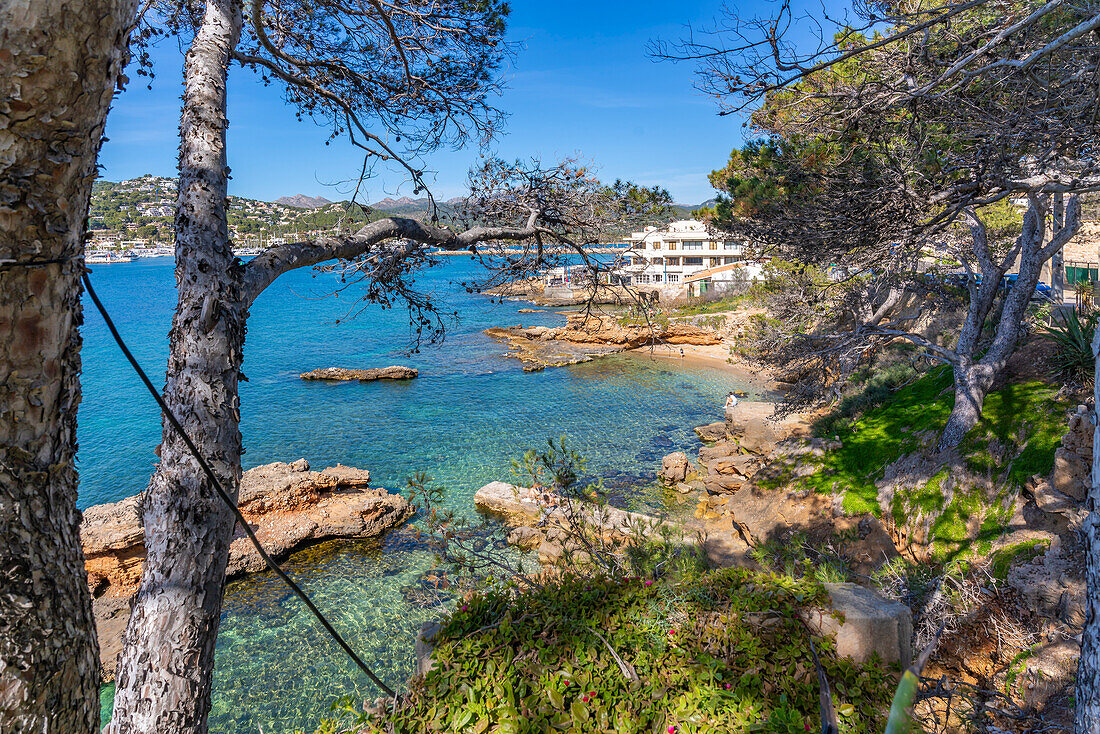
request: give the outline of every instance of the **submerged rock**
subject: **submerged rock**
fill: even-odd
[[[664,457],[660,474],[661,478],[668,482],[673,484],[685,481],[690,470],[689,461],[687,455],[682,452],[674,452]]]
[[[349,369],[336,367],[322,368],[300,374],[300,378],[306,380],[345,381],[405,380],[417,378],[418,374],[418,369],[395,365],[382,368],[358,369]]]

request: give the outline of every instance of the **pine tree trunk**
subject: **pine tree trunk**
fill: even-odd
[[[990,366],[972,362],[968,357],[953,366],[955,400],[954,405],[939,441],[940,450],[956,447],[970,430],[980,421],[984,399],[995,379],[996,373]]]
[[[0,1],[0,732],[80,734],[99,730],[99,666],[94,624],[79,535],[80,515],[76,508],[77,474],[74,463],[79,382],[83,242],[92,182],[106,114],[126,55],[128,27],[134,16],[136,0],[36,0],[25,2]]]
[[[185,60],[185,88],[181,127],[178,210],[176,220],[176,271],[179,299],[171,331],[165,399],[235,502],[241,474],[238,387],[247,309],[240,301],[240,268],[231,251],[225,210],[228,174],[225,151],[227,66],[241,29],[241,6],[233,0],[208,0],[204,20]],[[212,673],[233,517],[173,429],[165,422],[159,464],[144,499],[143,515],[147,556],[116,673],[116,698],[109,732],[163,734],[207,732]]]
[[[985,397],[1004,368],[1015,349],[1022,331],[1027,307],[1036,288],[1044,262],[1041,229],[1033,239],[1021,246],[1020,265],[1016,282],[1005,296],[992,340],[980,359],[973,361],[978,342],[977,337],[982,324],[978,321],[977,328],[969,337],[966,327],[960,340],[960,362],[954,366],[955,388],[955,403],[937,447],[941,451],[958,446],[966,435],[980,420]],[[963,339],[968,340],[968,349],[963,349]],[[968,322],[965,327],[973,326]]]
[[[1100,424],[1094,427],[1094,457],[1088,494],[1086,504],[1088,512],[1083,529],[1086,554],[1086,620],[1083,632],[1075,688],[1076,707],[1075,716],[1075,734],[1100,734]],[[1100,327],[1093,337],[1092,348],[1094,357],[1100,356]],[[1094,406],[1100,409],[1100,379],[1096,379],[1094,390]],[[1095,377],[1100,378],[1100,359],[1096,359],[1097,371]]]

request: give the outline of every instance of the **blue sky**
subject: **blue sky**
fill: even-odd
[[[721,0],[682,0],[678,2],[541,0],[514,0],[508,37],[521,45],[514,62],[503,72],[508,88],[497,104],[511,115],[490,151],[506,158],[537,156],[545,161],[576,154],[592,162],[604,180],[620,178],[667,187],[677,202],[696,204],[714,196],[705,174],[724,164],[730,150],[742,142],[741,120],[718,116],[713,102],[693,89],[691,64],[656,63],[646,56],[646,43],[654,38],[678,39],[686,24],[707,25],[720,10]],[[347,188],[336,185],[356,175],[362,159],[343,141],[324,146],[328,131],[310,122],[298,122],[274,85],[264,88],[250,71],[235,67],[230,70],[229,161],[232,170],[231,193],[266,200],[296,193],[346,199]],[[162,42],[155,50],[156,75],[151,92],[131,69],[132,84],[116,101],[108,118],[107,137],[100,159],[104,179],[119,180],[150,173],[172,177],[175,172],[182,57],[174,42]],[[476,147],[457,152],[446,149],[434,153],[426,162],[436,172],[433,191],[439,199],[464,194],[466,170],[479,158]],[[411,187],[394,171],[379,169],[362,197],[371,202],[386,196],[412,195]]]

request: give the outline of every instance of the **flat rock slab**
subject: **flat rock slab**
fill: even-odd
[[[887,599],[870,590],[853,583],[825,583],[832,610],[844,616],[842,623],[830,611],[816,610],[807,613],[807,624],[819,634],[835,635],[838,654],[860,663],[867,661],[875,654],[885,663],[898,663],[903,670],[911,664],[912,615],[908,607],[896,601]]]
[[[351,369],[332,367],[318,369],[300,374],[300,379],[309,380],[336,381],[365,381],[388,380],[407,380],[416,378],[418,374],[418,369],[401,366],[390,366],[385,368]]]
[[[478,508],[504,516],[513,525],[528,525],[538,522],[546,515],[549,522],[559,520],[566,524],[565,513],[567,509],[574,508],[578,518],[590,525],[609,532],[630,536],[637,528],[650,537],[659,537],[661,528],[666,527],[677,533],[681,533],[680,542],[694,545],[700,542],[698,534],[662,520],[639,513],[634,513],[608,506],[599,508],[562,499],[557,506],[549,508],[539,501],[537,493],[533,489],[520,487],[502,482],[491,482],[475,492],[474,501]]]

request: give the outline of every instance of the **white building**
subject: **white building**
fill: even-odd
[[[674,221],[664,229],[649,226],[642,232],[633,233],[627,240],[628,249],[622,257],[621,265],[614,274],[626,284],[657,287],[663,290],[697,295],[728,281],[759,278],[759,263],[750,263],[743,259],[745,247],[742,242],[717,239],[708,232],[705,223],[693,220]]]

